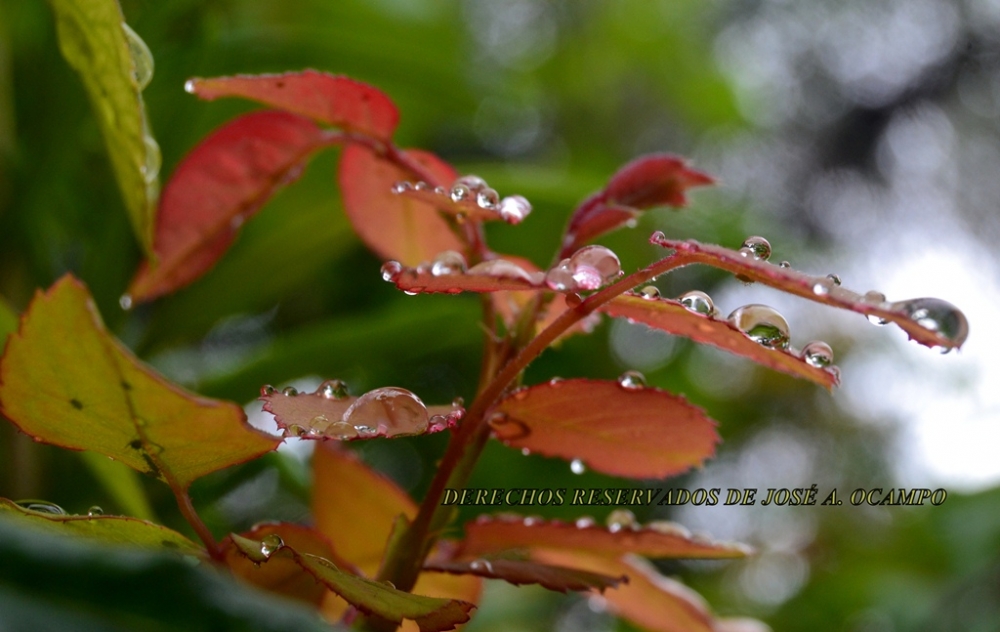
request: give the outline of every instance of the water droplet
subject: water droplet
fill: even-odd
[[[665,232],[658,230],[651,235],[650,240],[652,242],[661,242],[666,240]]]
[[[396,277],[402,271],[403,267],[401,262],[391,260],[384,263],[381,267],[381,275],[383,280],[387,282],[392,282]]]
[[[790,268],[791,266],[790,262],[786,260],[784,260],[779,263],[779,267],[782,268]]]
[[[23,500],[21,501],[17,501],[16,504],[28,510],[43,513],[57,515],[66,515],[66,511],[58,505],[50,502],[38,500]]]
[[[650,300],[660,298],[660,291],[656,286],[652,285],[648,285],[639,290],[639,294],[642,298]]]
[[[477,192],[476,201],[478,206],[482,208],[492,210],[499,204],[499,197],[497,193],[494,189],[488,187],[484,187]]]
[[[299,437],[304,436],[307,432],[306,428],[298,424],[292,424],[288,426],[288,432],[294,436]]]
[[[410,182],[406,181],[398,181],[393,185],[391,189],[392,193],[397,194],[401,194],[411,190],[412,186]]]
[[[620,387],[627,390],[633,391],[640,390],[646,386],[646,379],[644,375],[638,371],[630,370],[621,374],[617,380]]]
[[[782,349],[788,348],[789,342],[789,327],[784,318],[774,309],[765,305],[751,304],[736,309],[728,318],[730,323],[749,337],[763,346]]]
[[[595,519],[589,516],[579,517],[575,522],[575,526],[579,529],[583,529],[592,527],[596,525]]]
[[[821,296],[827,295],[835,284],[834,284],[833,280],[828,277],[824,277],[824,278],[816,280],[812,288],[814,294]]]
[[[841,278],[836,274],[830,274],[826,276],[832,282],[834,286],[840,286],[842,283]]]
[[[184,88],[185,92],[190,94],[194,94],[196,89],[195,82],[193,79],[188,79],[190,80],[185,81]]]
[[[570,466],[571,472],[575,474],[580,475],[586,472],[586,465],[582,460],[577,458],[571,461]]]
[[[466,185],[460,183],[453,186],[450,191],[450,198],[455,202],[459,202],[468,198],[471,194],[470,188]]]
[[[99,506],[95,505],[88,508],[87,514],[89,517],[93,517],[102,516],[104,513],[103,509]]]
[[[324,381],[320,386],[319,391],[324,398],[329,399],[345,399],[348,395],[348,391],[346,383],[344,381],[337,379]]]
[[[567,307],[574,308],[580,305],[584,301],[580,294],[574,293],[569,293],[563,296]]]
[[[467,268],[467,263],[465,257],[459,252],[449,250],[439,253],[431,265],[431,274],[436,277],[443,276],[460,274],[465,272]]]
[[[119,304],[121,308],[126,311],[130,310],[133,306],[133,300],[130,294],[125,293],[119,299]]]
[[[130,26],[123,22],[122,26],[133,63],[133,75],[139,90],[143,90],[149,83],[153,77],[154,67],[153,57],[147,45],[135,31]]]
[[[414,190],[419,191],[426,191],[430,189],[430,185],[426,182],[422,181],[418,181],[414,186]]]
[[[266,558],[268,558],[277,550],[284,546],[284,543],[281,537],[277,534],[272,533],[263,538],[260,543],[260,553]]]
[[[436,186],[433,190],[435,194],[444,196],[449,194],[448,193],[448,189],[442,186]]]
[[[901,311],[917,324],[925,329],[940,334],[959,347],[966,340],[969,330],[968,322],[963,312],[953,305],[943,300],[934,298],[918,298],[892,303],[889,308],[894,311]]]
[[[831,365],[833,361],[833,352],[830,346],[826,343],[822,341],[813,341],[806,344],[802,350],[802,356],[805,361],[812,366],[818,368],[825,368]]]
[[[492,566],[490,562],[486,560],[482,559],[477,559],[470,562],[469,568],[474,571],[483,572],[493,573],[494,571]]]
[[[162,165],[162,155],[158,144],[153,137],[147,134],[143,139],[145,151],[145,161],[140,170],[146,183],[151,183],[155,181]]]
[[[531,526],[543,523],[544,519],[540,516],[536,515],[531,515],[524,518],[522,522],[524,526]]]
[[[765,238],[758,236],[751,236],[744,241],[739,252],[745,256],[749,256],[755,260],[766,261],[770,256],[772,251],[771,246]]]
[[[654,531],[658,533],[669,535],[674,535],[686,538],[691,538],[692,534],[688,529],[677,523],[670,521],[660,520],[650,522],[645,525],[646,529]]]
[[[594,290],[619,277],[622,273],[619,258],[610,250],[600,245],[592,245],[580,249],[569,258],[563,260],[555,267],[546,273],[545,282],[551,288],[558,291]]]
[[[487,182],[482,178],[474,174],[470,174],[458,178],[453,184],[453,186],[463,185],[471,192],[476,192],[487,186]]]
[[[453,409],[457,410],[463,408],[465,404],[464,397],[458,396],[452,400],[451,404]]]
[[[717,314],[717,310],[710,296],[702,291],[694,290],[681,295],[678,300],[687,310],[697,313],[709,316],[713,316]]]
[[[384,426],[386,436],[394,436],[425,433],[429,426],[429,418],[426,406],[416,395],[405,389],[393,387],[386,387],[373,390],[359,397],[344,413],[344,421],[354,426],[359,435],[377,434],[379,425]]]
[[[525,447],[521,449],[521,454],[524,456],[529,456],[531,453],[530,449]]]
[[[468,270],[467,274],[473,275],[477,274],[499,278],[505,278],[522,279],[529,282],[533,282],[530,274],[515,263],[502,259],[494,259],[479,263]]]
[[[378,433],[378,429],[379,428],[365,425],[358,425],[353,427],[357,435],[357,436],[366,438],[376,436]]]
[[[498,211],[501,217],[504,221],[512,224],[517,224],[524,220],[532,211],[532,206],[524,196],[514,195],[503,198],[500,202]]]
[[[282,395],[293,397],[298,395],[298,392],[296,388],[292,386],[286,386],[282,391]]]
[[[548,381],[548,384],[552,387],[558,388],[564,381],[563,377],[555,376]]]
[[[267,384],[261,387],[261,396],[268,396],[273,395],[276,391],[274,387],[269,384]]]
[[[606,519],[606,525],[611,532],[615,533],[626,529],[633,530],[637,528],[638,524],[635,516],[631,511],[623,509],[616,509],[609,514]]]

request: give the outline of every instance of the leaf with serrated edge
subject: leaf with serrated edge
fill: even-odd
[[[151,252],[156,199],[158,184],[155,177],[145,178],[145,169],[153,159],[159,161],[159,151],[154,142],[148,147],[145,139],[149,134],[140,87],[135,77],[136,62],[132,58],[124,29],[125,24],[121,9],[115,0],[52,0],[51,4],[55,17],[60,49],[65,59],[80,75],[92,104],[131,223],[139,242],[147,253]]]
[[[526,448],[541,455],[583,460],[590,469],[613,475],[637,478],[659,478],[679,473],[698,465],[713,455],[719,438],[713,421],[700,409],[680,397],[655,388],[626,389],[614,381],[573,379],[549,382],[516,391],[499,403],[491,423],[499,439],[507,445],[519,449]]]
[[[466,538],[462,541],[458,555],[465,559],[508,551],[538,547],[584,551],[601,555],[633,553],[656,558],[720,559],[744,557],[752,552],[750,548],[739,543],[717,542],[693,535],[680,525],[667,522],[656,522],[634,529],[626,527],[613,531],[605,526],[588,522],[580,525],[553,520],[525,519],[519,516],[502,514],[494,517],[488,515],[466,525]],[[646,494],[652,495],[653,490],[634,490],[642,496]]]
[[[84,285],[68,274],[46,291],[37,294],[22,319],[19,332],[10,337],[0,368],[0,411],[27,434],[41,441],[67,448],[101,453],[169,483],[176,491],[186,489],[196,478],[272,451],[280,441],[250,427],[240,405],[196,396],[170,383],[144,365],[107,332]]]
[[[677,581],[663,576],[648,561],[633,555],[627,555],[618,560],[575,552],[544,550],[532,551],[532,558],[548,563],[567,566],[605,574],[626,574],[629,579],[628,584],[605,592],[603,598],[612,612],[652,632],[715,632],[714,619],[704,599],[694,591]]]
[[[598,309],[614,317],[621,317],[672,334],[685,337],[699,343],[709,344],[752,360],[769,368],[812,381],[829,389],[838,384],[837,371],[833,368],[820,368],[812,366],[798,353],[791,349],[787,350],[767,347],[755,342],[726,320],[690,311],[676,300],[644,297],[628,293],[616,297]]]
[[[317,151],[330,144],[329,136],[308,119],[284,112],[262,111],[241,116],[212,132],[181,161],[166,186],[161,199],[154,240],[155,263],[144,262],[129,286],[129,294],[134,302],[146,301],[174,291],[194,281],[214,266],[233,242],[242,223],[256,213],[279,189],[293,181],[301,174],[305,164]]]
[[[285,394],[267,386],[262,388],[260,400],[264,402],[263,410],[274,415],[276,423],[286,437],[319,440],[327,439],[352,440],[419,435],[443,431],[454,427],[464,414],[464,408],[452,406],[426,406],[410,391],[393,387],[376,389],[360,397],[345,396],[337,397],[324,395],[325,383],[312,393]],[[362,433],[352,421],[351,410],[355,403],[366,397],[378,413],[377,419],[369,417],[367,433]],[[391,405],[396,398],[403,401],[402,405]]]
[[[739,252],[713,245],[702,244],[694,240],[681,241],[668,239],[660,233],[656,233],[650,239],[651,243],[677,251],[673,257],[684,265],[691,263],[701,263],[725,270],[771,287],[815,301],[893,322],[905,331],[911,339],[925,346],[948,349],[961,347],[968,335],[968,324],[964,314],[952,306],[956,314],[957,323],[956,328],[962,333],[953,339],[921,326],[896,304],[890,303],[886,308],[879,304],[864,301],[864,296],[842,287],[831,284],[826,276],[813,276],[764,261],[742,256]],[[826,283],[825,293],[816,293],[814,289],[818,283]]]
[[[389,97],[374,87],[347,77],[308,69],[303,71],[278,74],[244,75],[203,79],[195,78],[188,81],[184,87],[202,99],[213,100],[222,97],[241,97],[257,101],[272,107],[295,113],[343,129],[369,135],[384,141],[390,140],[398,123],[399,115],[398,110]]]
[[[370,149],[358,144],[348,144],[342,153],[338,176],[346,213],[356,232],[369,248],[384,259],[394,259],[411,266],[433,259],[438,253],[449,250],[461,251],[465,248],[441,215],[428,204],[396,195],[391,191],[395,183],[412,179],[415,175],[377,155]],[[453,182],[457,175],[452,167],[431,153],[418,150],[410,150],[403,153],[417,163],[436,179],[431,185],[441,185]]]
[[[289,557],[303,569],[328,588],[362,611],[399,623],[404,619],[416,621],[420,632],[435,632],[453,629],[458,624],[468,621],[470,612],[475,606],[470,603],[454,600],[430,597],[399,591],[389,585],[355,575],[341,570],[332,562],[322,557],[297,551],[293,546],[286,544],[266,554],[262,550],[262,542],[231,533],[228,540],[252,562],[264,564],[275,558]]]
[[[429,571],[456,574],[469,574],[491,579],[500,579],[515,585],[537,584],[551,590],[565,593],[569,590],[580,591],[595,589],[602,592],[607,588],[616,586],[627,579],[623,575],[617,577],[570,568],[524,560],[492,559],[488,560],[430,562],[424,565],[424,571]]]
[[[168,550],[191,555],[204,556],[205,552],[203,548],[180,534],[166,527],[136,518],[121,516],[103,516],[75,515],[46,513],[25,508],[8,499],[0,498],[0,517],[41,531],[91,539],[118,546],[126,546]]]

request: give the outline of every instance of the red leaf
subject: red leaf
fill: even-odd
[[[185,89],[206,100],[232,96],[242,97],[344,129],[372,136],[389,142],[398,123],[399,115],[398,110],[389,97],[374,87],[349,78],[311,70],[296,73],[253,75],[242,75],[205,79],[195,78],[186,82]]]
[[[437,254],[448,250],[463,251],[464,246],[451,230],[448,224],[431,205],[394,194],[391,190],[397,182],[411,179],[415,175],[359,144],[349,144],[343,152],[339,169],[339,179],[346,213],[358,235],[376,254],[385,259],[394,259],[411,266],[433,259]],[[432,154],[418,150],[410,150],[402,154],[418,164],[436,180],[431,185],[454,182],[456,174],[453,168]]]
[[[609,587],[613,587],[627,580],[623,575],[617,577],[559,566],[547,565],[529,561],[500,559],[484,560],[480,559],[467,562],[432,562],[425,564],[424,570],[462,575],[469,574],[492,579],[501,579],[515,585],[538,584],[548,589],[565,593],[567,590],[580,591],[596,589],[602,592]]]
[[[651,243],[673,249],[683,263],[701,263],[732,272],[742,277],[818,302],[854,311],[876,319],[894,322],[908,334],[910,338],[926,346],[946,349],[959,348],[968,337],[969,325],[965,315],[953,305],[939,299],[927,298],[905,300],[891,303],[883,300],[873,300],[835,284],[827,276],[814,276],[752,258],[719,246],[702,244],[693,240],[683,241],[667,239],[660,231],[650,238]]]
[[[798,377],[808,379],[829,389],[839,383],[837,367],[821,368],[811,366],[798,352],[767,347],[756,342],[725,320],[690,311],[677,301],[668,299],[648,298],[629,293],[617,297],[598,309],[614,317],[623,317],[675,335],[683,336],[700,343],[709,344],[750,359],[766,367]]]
[[[414,268],[405,267],[394,261],[387,262],[382,268],[383,278],[395,284],[399,289],[413,293],[442,293],[515,291],[539,289],[547,289],[544,283],[545,273],[528,270],[510,259],[500,258],[485,261],[467,270],[464,257],[454,250],[441,253],[431,262],[425,262]]]
[[[628,388],[612,381],[574,379],[541,384],[514,392],[497,406],[497,414],[491,422],[501,441],[514,448],[526,448],[543,455],[582,460],[592,469],[609,474],[637,478],[659,478],[685,471],[712,456],[719,438],[714,428],[715,423],[681,397],[653,388]]]
[[[614,530],[583,517],[575,524],[502,514],[497,516],[484,515],[476,521],[466,525],[466,537],[461,544],[460,557],[468,558],[514,550],[541,548],[580,551],[601,555],[619,555],[625,553],[634,553],[651,557],[676,558],[719,559],[744,557],[752,551],[744,545],[736,543],[715,542],[692,534],[682,526],[669,522],[654,522],[644,526],[633,525],[619,526]],[[648,493],[654,490],[634,490]]]
[[[449,406],[428,407],[414,394],[408,390],[394,387],[378,388],[359,397],[348,396],[343,382],[332,380],[323,383],[314,393],[297,393],[293,387],[280,392],[269,386],[263,386],[260,399],[264,401],[263,410],[272,414],[285,437],[293,436],[305,439],[326,439],[349,440],[417,435],[438,432],[454,427],[465,411],[461,407]]]
[[[458,200],[451,190],[443,186],[433,187],[422,181],[412,184],[404,180],[393,187],[393,192],[402,196],[426,203],[461,220],[484,221],[503,221],[512,225],[518,225],[531,211],[531,204],[521,196],[510,196],[500,200],[492,189],[493,201],[486,197],[481,200],[479,190],[471,190]],[[486,190],[485,183],[481,190]]]
[[[132,281],[129,292],[133,301],[147,301],[189,284],[210,269],[232,243],[242,222],[257,212],[278,189],[296,179],[312,154],[330,143],[329,137],[309,119],[278,111],[263,111],[242,116],[218,129],[207,137],[180,163],[164,190],[160,203],[154,240],[154,250],[158,260],[155,265],[144,263]]]

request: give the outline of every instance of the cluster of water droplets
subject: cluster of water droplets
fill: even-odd
[[[592,245],[580,249],[548,271],[545,276],[545,283],[551,289],[562,292],[574,292],[594,290],[622,276],[621,264],[616,254],[604,246]]]
[[[532,206],[523,196],[517,195],[508,196],[501,199],[498,193],[481,177],[470,174],[459,178],[448,188],[440,186],[433,188],[425,182],[421,181],[414,183],[404,181],[398,182],[391,188],[394,194],[403,194],[411,191],[424,192],[447,198],[452,202],[458,204],[473,204],[480,209],[494,213],[502,220],[510,224],[517,224],[524,220],[532,211]],[[459,213],[455,218],[462,222],[465,218],[465,214]]]

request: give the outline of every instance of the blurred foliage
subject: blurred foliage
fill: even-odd
[[[520,227],[490,226],[494,248],[548,264],[570,210],[623,163],[643,151],[667,151],[706,158],[696,166],[726,172],[726,157],[749,138],[772,140],[779,131],[750,116],[732,79],[720,73],[714,41],[727,26],[751,23],[769,3],[472,1],[408,2],[219,0],[215,2],[122,0],[126,20],[154,52],[156,72],[144,95],[150,126],[163,151],[162,180],[195,143],[218,124],[254,106],[239,101],[199,102],[181,88],[188,77],[312,68],[347,74],[385,90],[402,110],[399,144],[430,149],[459,168],[485,177],[501,194],[522,193],[534,203],[535,213]],[[432,404],[473,395],[479,363],[478,301],[475,297],[403,296],[379,279],[379,263],[354,237],[340,209],[332,153],[315,159],[304,176],[248,223],[234,247],[208,275],[182,292],[126,314],[117,302],[141,258],[92,112],[79,79],[59,54],[50,10],[44,3],[0,0],[0,295],[18,312],[36,291],[70,270],[88,284],[110,329],[167,376],[208,395],[252,403],[261,384],[340,377],[356,392],[389,384],[408,387]],[[953,493],[941,507],[784,509],[749,513],[720,507],[718,524],[700,525],[719,537],[744,537],[763,550],[757,561],[663,566],[700,589],[718,613],[757,615],[784,631],[1000,631],[1000,495],[993,491],[965,497]],[[678,341],[642,366],[651,384],[684,394],[718,420],[725,445],[704,471],[651,486],[695,486],[710,477],[723,487],[809,486],[845,489],[898,486],[886,447],[897,419],[871,419],[807,383],[753,369],[738,359]],[[142,479],[146,500],[106,484],[107,477],[73,453],[35,444],[4,423],[0,428],[0,497],[49,499],[76,513],[98,503],[109,513],[143,511],[190,535],[165,486]],[[692,208],[676,213],[660,209],[604,240],[630,271],[658,256],[645,239],[654,229],[735,247],[752,230],[789,245],[828,248],[820,221],[808,214],[763,215],[743,192],[728,187],[695,195]],[[216,535],[265,519],[308,520],[308,480],[299,451],[289,450],[210,476],[193,488],[194,501]],[[472,630],[626,630],[576,596],[568,599],[534,588],[491,586]],[[623,350],[652,345],[633,327],[606,322],[590,337],[575,337],[543,355],[525,376],[529,384],[555,375],[611,378],[636,365]],[[574,476],[565,464],[491,445],[470,484],[476,487],[598,487],[630,484],[591,473]],[[899,103],[853,107],[827,91],[842,113],[809,128],[792,124],[778,130],[830,150],[826,164],[870,164],[873,149],[823,141],[865,133],[876,109],[884,121]],[[441,437],[421,437],[359,446],[363,457],[419,497],[444,446]],[[33,550],[25,535],[4,534],[0,581],[4,616],[41,616],[44,601],[63,589],[18,575],[11,565]],[[657,282],[665,295],[729,287],[733,281],[719,272],[691,268]],[[524,512],[575,519],[580,507],[525,507]],[[841,362],[861,341],[848,332],[832,342]],[[159,560],[164,573],[177,578],[189,572],[178,563]],[[100,570],[134,562],[102,553]],[[97,563],[66,547],[81,572]],[[653,507],[639,518],[679,516],[665,507]],[[120,608],[123,601],[102,590],[101,607]],[[14,325],[0,302],[0,332]]]

